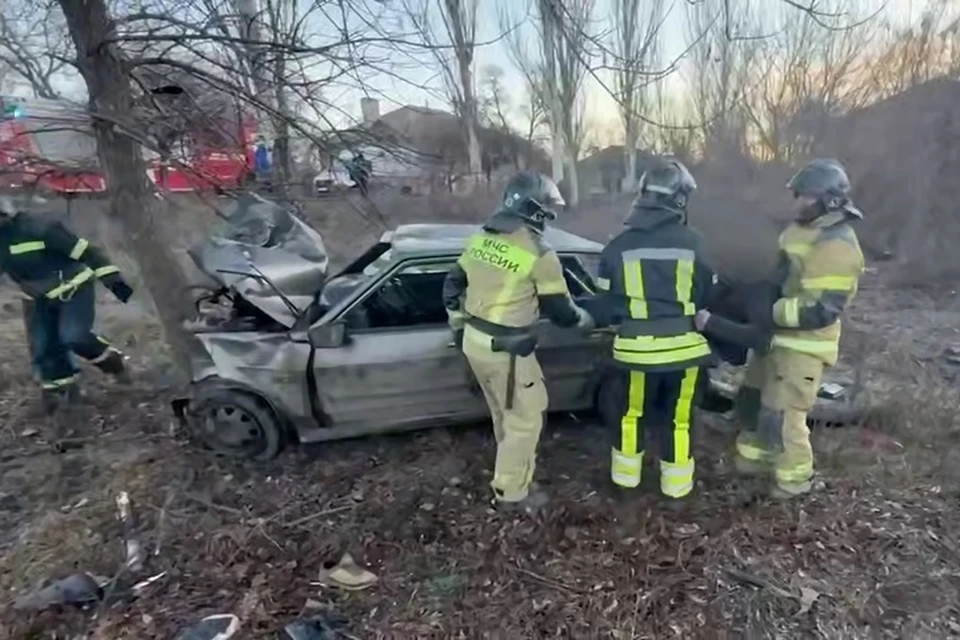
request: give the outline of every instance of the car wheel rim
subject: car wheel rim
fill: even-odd
[[[226,453],[235,454],[246,454],[257,453],[265,447],[266,435],[263,427],[255,417],[243,409],[233,405],[218,405],[209,408],[205,413],[202,426],[204,438],[213,448]]]

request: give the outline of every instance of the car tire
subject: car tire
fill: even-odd
[[[188,424],[193,437],[218,454],[233,458],[263,461],[275,458],[285,446],[287,439],[284,425],[270,405],[264,400],[253,394],[239,389],[223,388],[207,388],[196,393],[190,403]]]

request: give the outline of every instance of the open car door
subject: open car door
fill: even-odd
[[[587,333],[577,330],[557,327],[545,319],[541,319],[538,333],[539,337],[537,352],[544,374],[549,397],[551,411],[573,411],[589,409],[594,405],[596,391],[603,365],[611,351],[613,338],[610,330],[598,329]],[[597,258],[590,254],[561,254],[560,258],[569,291],[574,298],[593,295],[595,287],[588,262]]]

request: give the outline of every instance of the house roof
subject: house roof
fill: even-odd
[[[380,241],[391,242],[395,256],[401,254],[407,258],[420,254],[457,253],[463,250],[469,237],[481,231],[480,225],[462,224],[410,224],[398,226],[394,231],[386,232]],[[594,253],[602,250],[602,245],[593,241],[548,225],[543,234],[544,240],[557,252],[575,252]]]
[[[382,114],[377,120],[347,132],[341,132],[343,139],[357,141],[365,139],[374,146],[387,145],[411,152],[425,159],[466,162],[468,152],[461,133],[459,117],[451,113],[426,107],[407,105]],[[480,126],[477,132],[483,151],[495,157],[504,154],[516,154],[539,160],[542,152],[530,142],[512,133]]]

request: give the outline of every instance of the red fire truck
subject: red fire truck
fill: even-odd
[[[0,97],[3,117],[0,121],[0,190],[17,189],[27,184],[35,185],[44,192],[62,195],[93,194],[106,192],[106,184],[98,165],[95,141],[89,115],[80,106],[64,101],[32,98],[28,99]],[[206,143],[202,135],[188,136],[190,143],[181,145],[175,154],[176,162],[147,157],[149,178],[161,189],[178,192],[208,190],[241,186],[252,172],[256,126],[251,120],[245,120],[238,128],[237,139],[243,141],[232,148],[224,148],[223,143]]]

